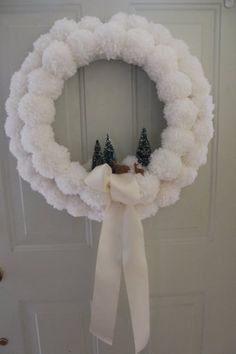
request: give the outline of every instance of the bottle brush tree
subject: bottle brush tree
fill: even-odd
[[[146,128],[143,128],[140,136],[138,146],[136,152],[136,156],[139,164],[146,167],[149,163],[150,161],[151,151],[151,147],[149,141],[147,137],[147,133]]]
[[[116,161],[116,157],[114,148],[110,139],[109,135],[107,134],[105,142],[104,150],[103,152],[104,162],[111,166],[112,168],[112,162]]]
[[[97,166],[104,164],[104,159],[100,143],[99,144],[99,140],[96,140],[95,146],[94,147],[94,151],[92,161],[92,169],[93,169]]]

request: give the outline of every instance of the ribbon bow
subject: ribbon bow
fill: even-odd
[[[109,165],[105,164],[95,168],[85,179],[85,183],[91,188],[98,191],[105,191],[110,193],[110,203],[106,209],[101,231],[98,249],[95,277],[94,291],[91,310],[91,317],[90,332],[103,341],[111,345],[113,338],[117,309],[120,285],[121,273],[122,267],[127,291],[136,353],[140,352],[146,345],[149,339],[150,325],[149,294],[148,275],[144,244],[143,231],[142,224],[135,206],[140,202],[140,190],[134,174],[128,173],[117,175],[113,174]]]

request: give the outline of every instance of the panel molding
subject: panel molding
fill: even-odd
[[[212,12],[214,19],[214,27],[213,31],[214,41],[214,45],[213,54],[214,60],[212,64],[213,69],[212,71],[213,75],[212,80],[212,91],[214,99],[215,108],[214,113],[214,124],[215,134],[210,146],[208,158],[210,161],[210,192],[208,214],[208,220],[206,229],[203,234],[199,225],[194,225],[190,227],[179,228],[177,232],[182,232],[189,231],[190,229],[194,230],[195,235],[191,237],[192,241],[196,238],[205,238],[210,242],[214,240],[215,228],[216,188],[217,190],[217,176],[218,138],[219,116],[219,100],[220,94],[219,89],[220,67],[220,52],[221,42],[220,29],[222,5],[221,1],[214,2],[194,3],[179,2],[177,3],[172,1],[163,3],[147,2],[148,3],[142,1],[138,2],[131,2],[131,8],[133,12],[142,15],[144,11],[158,11],[162,10],[167,11],[207,11]],[[157,240],[165,240],[165,235],[163,235]],[[170,237],[167,239],[177,239],[174,237]],[[166,233],[170,231],[170,229],[166,229]],[[161,234],[163,230],[159,230]]]

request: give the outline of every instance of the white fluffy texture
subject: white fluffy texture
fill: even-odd
[[[55,113],[55,108],[53,100],[45,96],[40,96],[29,93],[25,94],[20,101],[18,109],[19,115],[21,120],[30,125],[39,124],[39,123],[50,124],[54,121]]]
[[[132,155],[129,155],[123,159],[122,164],[128,165],[130,168],[130,172],[134,173],[134,164],[137,163],[138,163],[138,162],[136,157]],[[141,167],[140,164],[139,167]]]
[[[12,117],[16,117],[17,119],[18,113],[18,109],[19,99],[14,96],[12,96],[10,95],[6,101],[5,104],[5,109],[8,115]]]
[[[154,151],[154,152],[151,156],[151,160],[149,166],[149,171],[154,174],[157,175],[160,180],[164,180],[169,181],[175,179],[180,174],[182,165],[180,157],[178,156],[174,153],[166,149],[162,148],[159,149]]]
[[[169,43],[175,52],[177,56],[177,58],[181,60],[183,58],[189,55],[189,50],[188,46],[183,40],[177,39],[172,39]]]
[[[153,22],[149,23],[148,30],[152,35],[154,39],[155,45],[164,44],[169,44],[170,40],[171,42],[172,37],[168,29],[162,25],[161,24],[151,23]]]
[[[179,60],[179,65],[180,71],[181,71],[187,75],[191,79],[192,83],[192,94],[196,96],[200,94],[207,95],[208,95],[210,91],[210,87],[209,83],[205,77],[204,76],[203,70],[201,64],[197,58],[189,55],[190,56],[185,56]]]
[[[148,55],[151,55],[154,49],[154,42],[153,38],[148,32],[144,30],[139,28],[128,30],[125,37],[124,44],[123,48],[121,52],[122,59],[128,63],[130,63],[141,66],[144,65],[145,62]]]
[[[16,99],[21,97],[26,93],[27,87],[27,76],[23,73],[20,71],[16,72],[15,72],[11,79],[10,89],[11,95],[11,97],[15,97]]]
[[[138,213],[141,220],[148,218],[157,214],[158,210],[158,206],[156,202],[149,204],[138,204],[136,207],[136,209]]]
[[[181,156],[187,152],[191,149],[194,143],[194,137],[192,132],[188,130],[173,127],[169,127],[164,130],[162,134],[162,145],[163,147],[172,151]]]
[[[45,196],[47,203],[53,206],[57,209],[59,210],[63,210],[67,202],[67,197],[62,194],[55,186],[52,182],[50,188],[48,188],[47,193]]]
[[[192,129],[196,142],[200,144],[208,144],[212,138],[213,136],[214,130],[212,121],[201,120],[197,120],[194,125]]]
[[[20,72],[14,75],[11,83],[9,100],[5,103],[8,116],[5,126],[6,133],[10,138],[10,150],[17,159],[17,167],[21,176],[30,183],[32,189],[42,194],[50,205],[60,210],[65,209],[73,216],[83,216],[100,221],[104,218],[105,208],[109,202],[109,195],[105,193],[97,193],[84,186],[83,179],[87,173],[79,163],[70,161],[70,154],[66,148],[55,143],[52,128],[48,125],[54,119],[55,111],[50,98],[56,99],[61,91],[62,79],[67,79],[75,73],[78,65],[84,65],[99,57],[114,58],[119,57],[119,51],[122,46],[121,58],[130,63],[143,66],[149,64],[149,74],[154,81],[158,81],[160,96],[166,103],[165,112],[168,128],[163,135],[163,145],[170,149],[161,148],[152,154],[151,162],[143,177],[139,174],[135,175],[140,186],[143,203],[136,206],[141,219],[154,215],[160,206],[172,205],[179,197],[180,189],[192,183],[196,177],[198,167],[206,162],[207,144],[213,133],[212,119],[214,106],[209,91],[209,86],[199,62],[189,54],[188,47],[184,42],[172,38],[168,30],[160,24],[149,23],[142,17],[134,15],[117,14],[104,26],[99,19],[92,17],[85,17],[77,24],[73,21],[65,19],[56,23],[50,33],[42,36],[34,43],[34,52],[30,53],[22,65]],[[133,172],[133,165],[136,160],[134,156],[125,158],[124,163],[128,164]],[[159,179],[162,183],[156,199],[153,203],[153,198],[159,187]],[[191,135],[196,141],[192,147],[190,145]],[[26,127],[20,119],[20,114],[26,123]],[[182,157],[182,162],[179,155],[188,150]],[[26,76],[29,75],[27,88]],[[57,81],[49,75],[55,75]],[[28,88],[33,94],[27,93]],[[62,41],[53,40],[54,37]],[[178,66],[175,65],[178,58]],[[124,33],[124,42],[122,47]]]
[[[144,69],[152,80],[156,82],[160,79],[165,78],[165,76],[169,74],[170,73],[175,72],[178,70],[178,66],[177,59],[175,52],[171,47],[164,45],[160,45],[156,46],[151,56],[148,56],[147,61],[144,67]]]
[[[173,101],[177,99],[182,99],[186,98],[191,95],[192,85],[190,80],[186,74],[179,72],[174,72],[176,73],[171,73],[167,74],[164,78],[157,83],[158,97],[159,95],[160,100],[165,102],[169,102]]]
[[[193,148],[183,157],[183,162],[187,165],[194,168],[198,169],[200,166],[205,164],[207,160],[207,152],[208,150],[206,145],[194,144]]]
[[[50,45],[53,40],[51,35],[52,34],[48,33],[40,36],[33,44],[36,51],[37,52],[42,55],[43,51]]]
[[[164,116],[167,121],[168,125],[171,126],[186,129],[191,129],[193,125],[196,120],[198,112],[198,110],[195,104],[188,98],[184,99],[176,100],[174,101],[166,104],[164,108]]]
[[[45,50],[42,58],[43,68],[52,74],[59,78],[67,79],[74,75],[77,69],[76,63],[73,57],[70,49],[66,43],[55,40]]]
[[[30,73],[28,76],[28,88],[29,92],[38,95],[46,96],[54,100],[56,100],[62,93],[64,83],[63,80],[52,75],[43,69],[42,68],[38,68]]]
[[[70,156],[68,150],[63,146],[59,145],[56,143],[52,143],[48,146],[45,146],[45,150],[41,152],[34,153],[32,157],[32,162],[35,169],[38,172],[44,177],[49,178],[54,178],[61,174],[63,174],[70,165]]]
[[[208,121],[213,119],[213,113],[214,107],[213,100],[212,96],[206,95],[208,96],[204,96],[200,95],[202,96],[193,97],[193,101],[194,103],[198,108],[199,112],[198,114],[199,118],[203,119]]]
[[[82,184],[83,186],[83,181],[86,176],[87,176],[87,172],[80,164],[76,162],[72,162],[69,167],[64,173],[59,176],[55,178],[56,184],[63,194],[68,195],[74,195],[79,194]]]
[[[40,67],[42,62],[40,53],[39,53],[35,51],[28,54],[28,55],[24,61],[21,66],[21,72],[25,74],[27,74],[33,70],[39,67]]]
[[[78,28],[81,29],[88,30],[92,32],[94,32],[98,27],[102,25],[102,23],[99,18],[92,16],[84,16],[80,21],[78,24]]]
[[[123,30],[127,30],[128,28],[128,21],[129,15],[125,13],[121,12],[119,12],[112,16],[109,22],[116,23],[117,23],[125,29]]]
[[[27,153],[24,150],[20,140],[20,136],[15,136],[14,138],[10,140],[9,147],[10,152],[18,159],[25,159],[27,157]]]
[[[80,198],[76,197],[69,197],[67,201],[67,209],[68,213],[74,217],[85,216],[87,216],[90,210],[88,206],[82,202]]]
[[[136,174],[136,180],[139,186],[141,194],[141,203],[144,204],[148,204],[153,202],[154,201],[159,190],[159,186],[160,184],[159,180],[156,176],[146,172],[144,175],[140,174]]]
[[[96,51],[97,42],[93,34],[88,30],[81,29],[77,29],[77,31],[72,32],[67,39],[67,43],[69,46],[72,52],[78,66],[83,66],[89,64],[89,62],[93,60],[95,49]]]
[[[174,182],[177,187],[183,188],[192,184],[196,178],[197,177],[197,173],[196,169],[182,165],[181,173],[180,174]]]
[[[98,46],[98,53],[103,56],[105,52],[105,58],[109,60],[118,58],[120,56],[124,43],[125,36],[126,32],[125,31],[122,27],[115,23],[109,22],[111,23],[106,23],[101,26],[96,30],[95,35],[97,36]]]
[[[72,32],[77,30],[77,24],[74,20],[70,20],[66,18],[62,18],[64,19],[57,20],[52,27],[50,31],[51,36],[55,39],[61,41],[65,41],[69,34]]]
[[[159,193],[158,194],[156,201],[157,201],[157,205],[162,208],[162,207],[166,207],[174,204],[179,200],[180,194],[180,188],[173,184],[166,182],[165,182],[161,184]]]
[[[110,200],[110,198],[109,193],[105,192],[100,192],[89,188],[88,186],[84,185],[82,189],[81,187],[80,194],[80,196],[83,201],[91,207],[96,209],[99,210],[104,208],[109,204]]]
[[[54,133],[52,127],[49,125],[39,125],[33,126],[25,125],[21,131],[21,141],[23,146],[25,150],[26,151],[30,153],[35,153],[43,150],[48,147],[54,137]]]
[[[15,137],[19,132],[22,128],[24,124],[23,123],[20,119],[13,116],[8,116],[6,120],[4,126],[6,135],[11,138]]]

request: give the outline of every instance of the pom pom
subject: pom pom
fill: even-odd
[[[52,184],[50,188],[48,188],[48,190],[46,194],[44,194],[46,200],[48,204],[52,205],[55,208],[59,210],[63,210],[64,209],[67,202],[67,198],[55,187],[56,186]]]
[[[115,59],[120,56],[121,50],[122,50],[125,36],[125,32],[123,28],[117,24],[116,23],[108,22],[99,27],[98,28],[95,33],[97,35],[99,46],[98,50],[99,54],[103,56],[105,55],[106,59],[110,60],[111,59]]]
[[[167,75],[161,80],[160,81],[160,85],[158,82],[157,85],[158,93],[160,100],[165,102],[169,102],[173,101],[177,99],[183,99],[191,95],[191,91],[192,87],[190,79],[184,74],[180,72],[176,72],[174,73],[170,73]]]
[[[49,47],[44,51],[42,60],[43,66],[45,70],[59,78],[67,79],[75,74],[77,69],[76,64],[72,56],[69,46],[63,42],[60,42],[56,40],[51,43]]]
[[[55,179],[58,187],[62,192],[63,194],[70,195],[74,195],[78,194],[83,184],[83,181],[87,174],[86,170],[78,163],[76,162],[72,162],[67,170],[62,174]]]
[[[192,94],[196,96],[201,94],[202,95],[208,95],[210,91],[210,85],[206,78],[204,77],[204,73],[201,64],[197,58],[189,55],[182,58],[179,62],[179,69],[184,73],[191,79],[192,83]]]
[[[206,95],[208,96],[201,96],[193,97],[193,101],[196,106],[197,106],[199,111],[198,115],[200,119],[206,120],[213,119],[213,113],[214,107],[213,100],[212,96]]]
[[[163,147],[172,151],[181,156],[190,150],[194,143],[194,137],[192,133],[188,130],[172,127],[168,127],[163,131],[162,136],[162,145]]]
[[[9,96],[5,103],[5,109],[8,115],[12,117],[17,118],[18,116],[18,110],[19,98]]]
[[[39,96],[29,93],[27,93],[21,100],[18,108],[20,119],[24,121],[26,124],[33,125],[41,123],[51,124],[54,120],[55,112],[55,108],[53,100],[44,96]]]
[[[135,28],[139,28],[142,29],[147,30],[149,26],[149,24],[146,18],[142,16],[138,15],[137,15],[132,14],[127,16],[127,20],[126,25],[128,30],[131,29]]]
[[[27,158],[23,159],[18,159],[17,165],[17,169],[21,177],[24,180],[28,182],[30,182],[36,178],[36,173],[32,165],[32,162],[30,154]]]
[[[39,68],[31,72],[28,76],[28,88],[29,92],[38,95],[46,96],[55,100],[61,95],[63,87],[63,80],[55,77],[43,69]]]
[[[162,183],[156,200],[159,207],[164,207],[169,206],[174,204],[179,200],[180,194],[180,188],[172,184],[172,183],[171,183],[166,182]]]
[[[34,43],[34,48],[38,53],[42,55],[43,51],[50,45],[53,40],[51,35],[52,34],[48,33],[40,36]]]
[[[41,59],[41,55],[37,52],[36,51],[28,54],[28,55],[24,61],[21,66],[21,71],[25,74],[27,74],[33,70],[41,66],[42,61]]]
[[[89,16],[84,16],[80,21],[78,24],[78,28],[81,29],[88,30],[92,32],[93,32],[103,23],[97,17]]]
[[[183,157],[183,162],[188,166],[197,169],[202,165],[206,164],[207,158],[207,154],[208,150],[206,146],[204,145],[195,144],[191,150]]]
[[[212,121],[201,120],[197,120],[194,125],[192,129],[195,139],[197,143],[207,145],[210,141],[212,139],[214,130],[213,126]]]
[[[140,188],[141,196],[141,203],[146,204],[152,203],[155,199],[158,192],[160,183],[158,178],[154,175],[152,175],[147,172],[143,175],[139,174],[135,174],[136,180]]]
[[[177,100],[173,101],[175,102],[168,103],[165,105],[164,110],[164,114],[165,118],[170,126],[186,129],[190,129],[193,125],[196,120],[198,112],[198,110],[195,104],[188,98],[185,99]]]
[[[182,165],[182,167],[180,175],[174,180],[174,184],[180,188],[183,188],[192,184],[196,178],[197,177],[197,173],[196,169]]]
[[[159,180],[167,180],[169,181],[175,179],[180,174],[182,166],[181,159],[174,153],[166,149],[162,148],[161,148],[157,150],[151,155],[151,160],[149,165],[149,169],[151,173],[153,173],[158,176]]]
[[[63,174],[69,166],[70,162],[70,155],[68,151],[65,147],[58,144],[54,142],[47,146],[46,146],[44,151],[33,154],[32,158],[32,162],[35,169],[40,174],[44,177],[52,179],[53,178],[58,177],[58,175]]]
[[[27,77],[23,72],[19,71],[17,72],[15,72],[11,79],[10,89],[11,95],[11,97],[21,98],[26,92],[27,88]]]
[[[12,116],[8,116],[10,117],[7,117],[4,128],[5,128],[5,132],[7,136],[11,138],[17,135],[21,130],[24,124],[23,123],[20,119],[16,119],[16,118]]]
[[[78,27],[77,28],[77,24],[74,20],[70,19],[65,18],[58,20],[57,20],[52,27],[50,31],[51,34],[54,39],[61,41],[65,41],[68,36],[71,32],[76,31]]]
[[[46,145],[47,147],[53,139],[54,137],[54,133],[52,127],[49,125],[38,125],[33,127],[31,126],[25,125],[22,130],[21,133],[21,141],[24,148],[26,152],[33,153],[45,150]]]
[[[135,28],[137,29],[132,29],[127,32],[125,38],[124,45],[123,49],[121,53],[122,59],[128,63],[129,63],[141,66],[145,63],[146,58],[154,49],[154,41],[151,35],[146,31],[139,28]]]
[[[110,202],[110,198],[109,193],[105,192],[96,191],[84,185],[82,189],[80,191],[80,196],[83,201],[89,206],[98,210],[101,209],[105,208],[109,203]]]
[[[118,25],[123,27],[125,29],[123,30],[127,30],[128,26],[128,17],[130,16],[125,13],[121,12],[118,13],[112,16],[109,22],[112,23],[117,23]]]
[[[148,57],[144,69],[152,80],[156,82],[160,79],[167,75],[169,73],[177,71],[178,67],[178,65],[176,55],[173,49],[167,46],[163,45],[158,45],[154,50],[151,56]]]
[[[177,57],[177,58],[181,60],[183,58],[189,55],[189,49],[187,45],[183,40],[177,39],[172,39],[170,42],[171,47],[175,50]]]
[[[24,159],[28,157],[27,153],[24,150],[21,143],[20,138],[18,135],[10,140],[9,147],[10,152],[18,159]]]
[[[156,214],[158,211],[158,206],[156,202],[154,203],[148,204],[142,205],[144,204],[139,204],[136,206],[136,210],[138,213],[141,220],[142,220],[149,217],[156,215]]]
[[[76,217],[87,216],[89,211],[89,207],[84,204],[81,199],[77,196],[75,197],[70,197],[68,200],[67,205],[67,209],[68,213],[74,217]]]
[[[168,29],[163,26],[163,25],[150,22],[148,26],[148,30],[153,37],[154,39],[155,45],[164,44],[168,44],[172,38],[172,37]]]
[[[78,66],[81,66],[88,65],[90,61],[94,60],[94,54],[96,47],[96,41],[93,34],[88,30],[79,29],[76,31],[71,33],[67,40],[67,42],[71,50],[76,61]]]

